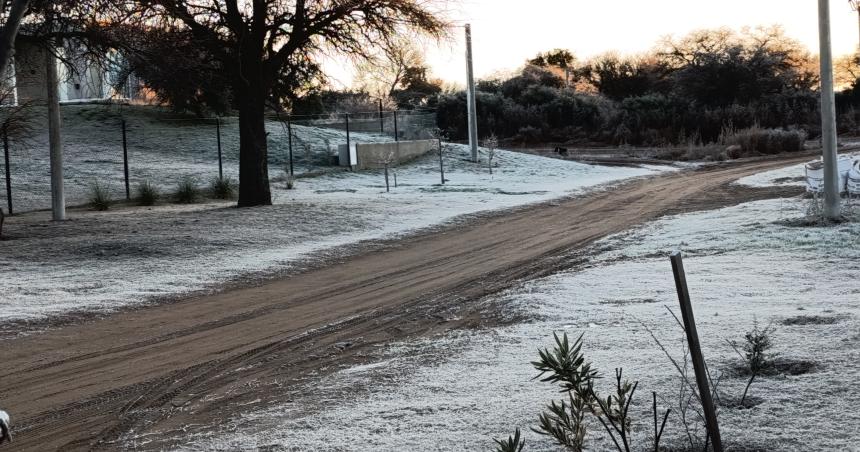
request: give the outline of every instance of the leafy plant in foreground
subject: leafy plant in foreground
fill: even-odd
[[[542,382],[558,384],[567,395],[566,400],[552,401],[545,411],[539,415],[539,427],[531,429],[537,433],[551,437],[560,445],[571,451],[580,452],[585,450],[585,441],[587,436],[586,415],[594,416],[604,428],[618,450],[622,452],[631,452],[631,420],[629,416],[629,408],[639,382],[624,381],[622,368],[615,369],[615,393],[604,398],[597,393],[594,387],[595,381],[600,378],[598,373],[586,359],[582,351],[582,334],[572,344],[565,333],[561,338],[554,333],[555,347],[551,350],[547,349],[539,350],[540,359],[531,363],[541,373],[534,378],[540,378]],[[654,421],[655,425],[654,450],[659,450],[659,443],[669,412],[665,412],[662,425],[658,428],[657,403],[654,395]],[[499,444],[511,445],[511,439],[518,439],[518,435],[505,442],[495,441]]]
[[[583,450],[587,429],[584,423],[585,415],[594,412],[593,382],[598,376],[597,371],[591,368],[591,363],[586,361],[582,353],[582,335],[571,345],[566,334],[561,338],[554,334],[556,345],[552,351],[545,349],[539,351],[540,360],[531,363],[540,373],[537,378],[552,384],[560,384],[568,396],[569,403],[562,400],[560,404],[553,401],[547,406],[547,410],[539,416],[540,425],[536,432],[554,438],[557,443],[575,451]]]
[[[497,444],[496,452],[521,452],[525,445],[525,441],[520,439],[521,433],[519,429],[516,429],[515,433],[506,440],[494,440]]]

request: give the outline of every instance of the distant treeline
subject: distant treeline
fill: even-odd
[[[514,76],[480,81],[477,85],[477,113],[480,134],[527,142],[590,142],[652,146],[718,142],[725,129],[739,130],[754,127],[777,129],[802,129],[814,138],[820,131],[817,59],[778,28],[761,28],[737,33],[726,29],[699,31],[677,40],[667,39],[650,54],[630,57],[607,54],[579,64],[569,51],[557,50],[538,55]],[[440,94],[434,103],[438,112],[438,125],[453,139],[467,138],[465,92]],[[839,125],[843,132],[854,131],[859,121],[853,107],[860,105],[860,88],[855,81],[852,87],[838,94]],[[856,59],[847,65],[857,65]]]

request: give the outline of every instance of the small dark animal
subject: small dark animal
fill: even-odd
[[[568,156],[568,149],[566,148],[560,147],[556,147],[554,151],[555,152],[560,155],[563,156]]]

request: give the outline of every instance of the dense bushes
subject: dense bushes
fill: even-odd
[[[813,92],[778,95],[752,103],[721,106],[703,106],[677,96],[651,93],[615,101],[599,95],[575,92],[569,89],[544,87],[538,88],[530,87],[519,97],[529,103],[519,102],[500,93],[477,92],[478,127],[482,134],[494,133],[501,138],[524,142],[597,142],[616,145],[662,146],[694,142],[706,144],[718,142],[723,129],[729,126],[741,129],[757,126],[776,129],[805,129],[810,136],[816,136],[820,131],[817,94]],[[454,139],[467,139],[466,98],[464,92],[440,96],[437,106],[438,126]],[[860,117],[851,110],[852,116],[844,116],[844,128],[855,127],[860,121]]]
[[[476,96],[479,132],[483,135],[496,134],[499,138],[524,142],[591,142],[653,146],[719,143],[725,129],[776,129],[786,133],[768,132],[766,140],[777,140],[770,144],[755,144],[756,152],[764,153],[757,146],[793,148],[800,129],[813,138],[820,133],[819,96],[814,90],[816,78],[808,69],[812,60],[797,43],[784,36],[780,29],[759,29],[738,34],[725,30],[700,31],[677,41],[665,41],[655,53],[641,57],[622,57],[612,54],[603,55],[577,68],[527,65],[520,73],[506,80],[486,80],[478,83]],[[462,93],[442,94],[438,100],[438,125],[453,139],[466,139],[466,96]],[[843,108],[842,128],[857,128],[860,118],[853,108]],[[860,94],[852,93],[840,96],[841,105],[860,103]]]

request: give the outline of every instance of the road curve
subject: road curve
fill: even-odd
[[[118,313],[102,319],[0,342],[0,404],[14,416],[15,442],[1,450],[110,450],[119,448],[128,433],[169,432],[190,424],[212,425],[252,400],[258,405],[277,402],[282,386],[340,360],[358,355],[342,352],[352,343],[337,343],[346,339],[365,344],[416,335],[434,327],[425,320],[445,310],[457,309],[482,295],[552,271],[550,260],[604,237],[672,212],[730,204],[721,194],[731,182],[746,175],[804,161],[807,157],[740,162],[693,170],[686,170],[625,183],[614,189],[522,209],[394,242],[391,246],[350,257],[341,262],[256,286]],[[140,449],[164,447],[164,443],[154,442]]]

